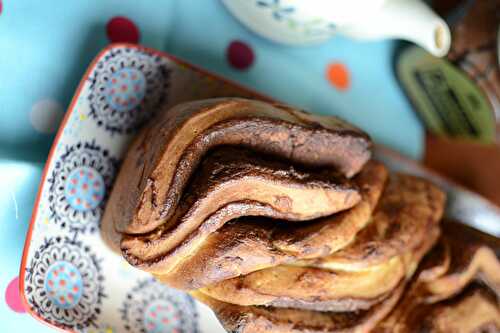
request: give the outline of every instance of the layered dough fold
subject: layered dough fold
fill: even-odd
[[[348,246],[328,256],[298,261],[253,272],[233,279],[225,280],[199,290],[215,299],[239,305],[267,305],[303,308],[325,311],[352,311],[368,308],[388,295],[399,283],[412,276],[420,260],[436,241],[439,234],[439,222],[444,202],[443,194],[427,182],[412,176],[402,175],[394,175],[389,181],[372,216],[371,221]],[[376,252],[367,250],[374,248]]]
[[[149,232],[166,223],[174,213],[186,186],[204,156],[212,149],[219,146],[228,145],[242,147],[281,158],[291,162],[311,166],[333,167],[348,178],[355,175],[370,157],[371,143],[368,136],[363,132],[337,118],[313,115],[286,106],[236,98],[199,101],[181,104],[161,114],[150,127],[146,128],[132,144],[123,163],[108,204],[108,215],[103,218],[111,220],[116,230],[123,233],[138,234]]]
[[[165,284],[188,292],[211,307],[225,328],[231,332],[361,332],[404,326],[392,318],[400,298],[408,309],[415,304],[433,304],[457,295],[479,276],[492,292],[498,292],[498,259],[488,246],[469,247],[471,232],[454,231],[454,226],[446,223],[446,232],[460,236],[442,236],[440,223],[445,203],[445,194],[427,180],[404,174],[390,174],[384,165],[371,159],[371,141],[364,132],[334,117],[316,116],[285,106],[234,98],[225,98],[181,104],[165,112],[133,142],[127,154],[106,208],[102,224],[103,236],[129,263],[152,274]],[[470,303],[485,304],[482,288]],[[418,285],[418,302],[407,295],[416,295]]]
[[[158,279],[177,288],[190,290],[213,284],[224,280],[253,272],[264,268],[293,262],[299,259],[326,255],[349,244],[354,238],[357,232],[369,222],[371,213],[380,194],[387,175],[384,167],[377,163],[372,162],[352,181],[363,187],[361,201],[350,210],[318,219],[298,223],[281,220],[257,218],[248,216],[232,220],[221,228],[221,223],[211,225],[213,229],[201,229],[190,236],[175,252],[162,257],[162,260],[147,268],[150,272],[159,265],[164,267],[167,262],[175,263],[166,270],[152,271]],[[257,215],[254,211],[261,206],[251,203],[235,203],[237,214]],[[212,218],[204,223],[210,223]]]
[[[403,293],[404,285],[399,285],[387,298],[366,310],[362,310],[351,312],[322,312],[289,308],[282,308],[255,306],[243,306],[222,302],[209,297],[195,290],[192,295],[212,308],[219,320],[228,332],[249,333],[300,333],[304,332],[311,333],[338,332],[369,332],[385,317],[387,316],[397,303]]]
[[[484,332],[500,332],[500,240],[456,222],[444,221],[442,229],[443,235],[438,243],[424,259],[414,280],[395,310],[378,325],[374,332],[394,332],[399,333],[422,332],[454,332],[461,333]]]

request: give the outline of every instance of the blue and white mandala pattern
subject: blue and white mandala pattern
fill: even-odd
[[[25,292],[29,303],[33,310],[46,320],[60,327],[80,330],[84,328],[96,325],[97,318],[101,311],[102,300],[105,296],[103,289],[104,278],[101,274],[100,260],[91,252],[89,247],[77,241],[57,237],[46,240],[42,246],[36,251],[27,269],[25,277]]]
[[[104,127],[108,131],[112,133],[128,134],[136,130],[155,114],[167,100],[170,75],[171,71],[165,59],[140,50],[127,48],[119,48],[109,51],[97,65],[89,78],[90,82],[90,92],[88,96],[90,107],[89,116],[96,120],[98,126]]]
[[[56,163],[49,180],[50,186],[50,193],[49,197],[51,216],[54,221],[62,227],[73,230],[93,232],[97,230],[107,196],[111,188],[118,164],[116,160],[109,155],[108,151],[101,148],[93,142],[86,142],[67,147],[65,151]]]
[[[197,314],[194,302],[190,296],[184,293],[168,287],[160,283],[153,279],[147,279],[142,281],[126,295],[126,300],[122,308],[122,318],[125,323],[125,328],[130,332],[153,333],[169,332],[174,333],[198,333]]]

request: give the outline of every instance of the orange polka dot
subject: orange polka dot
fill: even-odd
[[[332,63],[327,66],[326,75],[327,78],[330,83],[339,90],[344,91],[348,89],[350,85],[350,75],[349,71],[345,65],[341,63]]]

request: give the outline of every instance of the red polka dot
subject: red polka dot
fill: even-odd
[[[228,61],[231,66],[237,69],[242,70],[246,69],[252,65],[255,57],[252,48],[244,42],[235,40],[231,42],[228,47],[226,51],[226,56]]]
[[[116,43],[121,42],[134,43],[138,43],[140,38],[140,33],[138,28],[134,22],[129,19],[125,17],[120,16],[116,16],[111,19],[107,24],[106,29],[108,38],[111,42]]]
[[[23,313],[25,312],[25,309],[23,305],[20,297],[19,288],[19,278],[15,277],[8,285],[6,289],[5,296],[6,302],[10,309],[14,311],[14,312]]]
[[[327,66],[326,76],[328,80],[333,86],[342,91],[347,90],[350,86],[350,75],[349,71],[345,65],[341,63],[332,63]]]
[[[2,0],[0,0],[0,15],[2,13],[3,9],[3,5]]]

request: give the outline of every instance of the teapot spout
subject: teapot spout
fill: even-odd
[[[420,0],[386,0],[381,8],[371,16],[362,24],[350,27],[345,27],[344,32],[354,37],[367,38],[396,38],[408,40],[424,48],[433,55],[440,57],[444,56],[448,53],[451,42],[451,34],[448,26],[445,21],[423,2]]]

